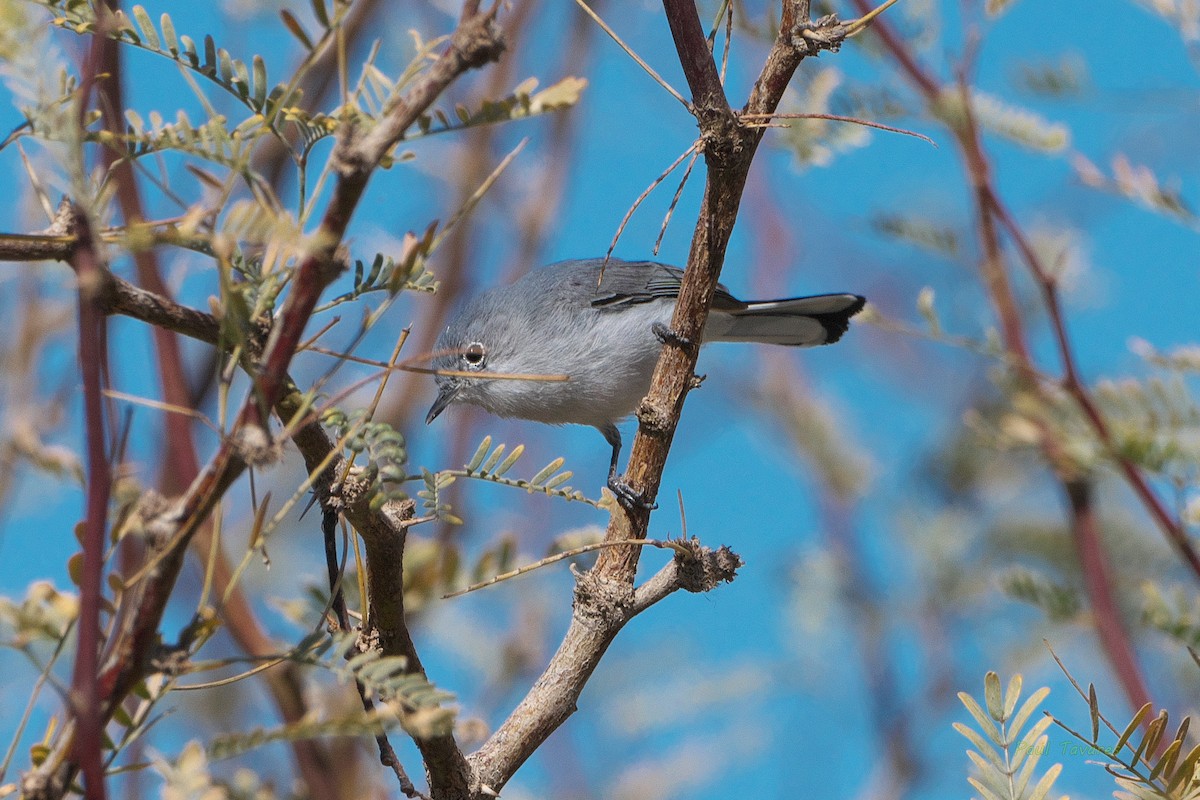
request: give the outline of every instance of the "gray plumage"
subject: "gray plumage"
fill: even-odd
[[[554,382],[437,376],[439,394],[428,415],[427,424],[452,403],[469,403],[502,417],[515,417],[553,424],[575,423],[597,427],[613,447],[611,478],[615,471],[622,440],[615,424],[633,412],[647,392],[662,345],[654,325],[669,326],[683,271],[659,263],[609,260],[598,285],[603,259],[565,261],[532,271],[511,285],[488,290],[463,306],[438,339],[433,365],[436,369],[506,374],[568,375],[566,382]],[[864,307],[865,299],[854,294],[835,294],[757,302],[740,301],[719,285],[704,332],[704,341],[739,341],[805,346],[835,343],[847,329],[850,318]]]

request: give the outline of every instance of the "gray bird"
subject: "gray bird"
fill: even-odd
[[[487,291],[463,306],[438,338],[433,366],[441,370],[486,373],[479,378],[437,375],[438,395],[425,419],[428,425],[452,403],[474,404],[500,417],[513,417],[557,425],[569,423],[596,427],[612,447],[608,485],[626,502],[638,502],[616,475],[622,440],[616,423],[631,414],[646,394],[664,341],[670,338],[669,325],[684,271],[655,262],[628,262],[610,258],[601,278],[603,259],[568,260],[531,271],[512,284]],[[735,299],[724,286],[718,286],[702,339],[709,341],[757,342],[793,346],[809,346],[835,343],[848,328],[850,318],[864,307],[865,298],[850,293],[750,302]],[[567,375],[569,380],[559,382],[498,379],[495,374]]]

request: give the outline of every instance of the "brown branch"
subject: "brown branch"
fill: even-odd
[[[745,181],[764,129],[742,124],[727,103],[718,72],[693,3],[688,0],[664,0],[664,4],[675,43],[693,98],[693,108],[699,124],[708,173],[701,209],[671,326],[679,341],[663,348],[648,394],[638,409],[639,428],[634,440],[624,481],[648,503],[653,503],[685,396],[690,387],[704,326],[736,218]],[[845,29],[831,17],[814,24],[807,19],[807,3],[784,2],[783,24],[743,112],[757,115],[774,113],[787,85],[802,59],[823,49],[836,49]],[[596,568],[609,577],[631,582],[639,554],[638,548],[616,548],[601,554]],[[605,537],[611,539],[644,538],[650,509],[634,507],[625,514],[615,514]],[[818,48],[804,34],[819,30],[818,40],[828,36],[828,43]]]
[[[663,348],[649,393],[638,409],[639,426],[624,481],[649,504],[657,495],[665,460],[693,374],[701,336],[752,159],[765,129],[741,124],[729,106],[693,3],[688,0],[663,0],[667,17],[693,98],[692,107],[700,126],[708,177],[686,271],[671,324],[678,340]],[[508,719],[471,758],[483,786],[497,793],[522,763],[575,711],[580,693],[614,637],[632,616],[678,588],[703,591],[732,578],[740,560],[728,550],[699,550],[681,563],[671,564],[636,591],[632,585],[640,548],[632,545],[605,549],[592,570],[578,577],[571,625],[549,665]],[[788,0],[784,3],[784,23],[744,110],[759,114],[773,113],[795,69],[805,56],[837,47],[844,29],[832,18],[809,24],[807,2]],[[650,508],[636,506],[626,511],[615,507],[605,540],[611,542],[645,538]]]
[[[580,694],[613,639],[632,618],[679,589],[700,593],[733,580],[743,561],[725,546],[714,551],[693,540],[681,543],[689,553],[679,553],[642,586],[635,588],[629,584],[606,577],[596,569],[577,575],[572,619],[567,632],[546,669],[504,723],[470,759],[483,794],[499,792],[516,771],[576,709]]]
[[[52,233],[38,234],[18,234],[6,233],[0,235],[0,261],[20,262],[53,260],[58,261],[66,261],[79,244],[75,235],[57,235]]]

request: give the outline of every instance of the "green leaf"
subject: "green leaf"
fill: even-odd
[[[267,94],[267,73],[265,63],[261,56],[255,54],[252,59],[253,71],[253,89],[254,105],[261,110],[265,107]]]
[[[223,82],[229,84],[233,82],[236,76],[232,58],[227,50],[220,48],[217,51],[217,73]]]
[[[483,473],[490,473],[499,461],[506,448],[505,444],[501,442],[495,449],[483,465],[480,471]]]
[[[169,15],[164,12],[160,18],[160,23],[167,50],[173,55],[178,56],[179,52],[179,44],[173,23]]]
[[[1133,718],[1121,734],[1116,743],[1112,751],[1114,755],[1118,755],[1120,751],[1128,742],[1135,731],[1138,730],[1146,716],[1152,711],[1152,703],[1145,703],[1135,714]]]
[[[985,676],[985,701],[988,712],[992,719],[998,722],[1004,722],[1004,712],[1000,680],[997,674],[993,671],[988,671]]]
[[[179,37],[183,51],[190,65],[194,68],[198,68],[200,63],[195,43],[190,37],[185,34]]]
[[[314,49],[312,41],[294,15],[289,11],[281,8],[280,15],[285,25],[288,29],[301,43],[306,49],[310,51]]]
[[[1015,738],[1030,716],[1033,712],[1048,695],[1050,691],[1049,687],[1041,687],[1029,697],[1023,705],[1018,713],[1014,716],[1008,729],[1008,733],[1011,738]]]
[[[493,474],[498,477],[501,476],[511,468],[523,454],[524,449],[524,445],[518,445],[500,465],[495,470]]]
[[[1192,777],[1197,764],[1200,760],[1200,744],[1197,744],[1183,759],[1178,765],[1169,780],[1168,787],[1168,792],[1173,792],[1184,780]]]
[[[545,483],[543,488],[548,489],[553,489],[563,484],[573,476],[573,471],[568,470],[557,475]]]
[[[1015,779],[1014,786],[1014,796],[1018,798],[1023,797],[1025,788],[1034,773],[1036,766],[1046,749],[1049,737],[1043,735],[1033,742],[1030,748],[1024,750],[1019,746],[1011,768],[1017,772],[1020,763],[1019,759],[1024,759],[1024,768],[1020,769]]]
[[[980,781],[970,776],[967,781],[983,796],[984,800],[1005,800],[984,786]]]
[[[995,724],[988,714],[981,708],[975,699],[965,692],[959,692],[958,697],[963,704],[975,719],[980,728],[990,740],[998,746],[1003,746],[1004,740]]]
[[[1088,693],[1088,701],[1090,714],[1091,730],[1091,742],[1097,742],[1099,738],[1099,712],[1098,701],[1094,684],[1089,682]]]
[[[1149,775],[1148,780],[1153,781],[1161,775],[1171,775],[1171,769],[1180,751],[1182,744],[1182,740],[1176,739],[1168,746],[1163,755],[1153,767]]]
[[[140,5],[134,5],[131,10],[134,18],[136,21],[146,45],[150,48],[157,51],[161,51],[161,44],[159,38],[152,22],[146,10]]]
[[[1048,770],[1043,777],[1035,787],[1028,800],[1043,800],[1049,792],[1062,769],[1062,765],[1056,763]]]
[[[217,76],[217,49],[214,41],[211,35],[205,35],[204,42],[204,63],[203,70],[211,77]]]
[[[997,751],[976,731],[972,728],[961,723],[955,722],[952,727],[958,732],[965,737],[975,746],[977,751],[991,762],[999,769],[1004,770],[1004,762]]]
[[[328,29],[330,26],[330,21],[324,0],[311,0],[311,4],[315,15],[319,23],[324,27]]]
[[[967,755],[978,769],[978,773],[975,777],[990,790],[1002,797],[1008,794],[1008,776],[994,768],[990,763],[973,751],[967,750]]]
[[[466,471],[473,472],[477,470],[491,446],[491,437],[489,435],[484,437],[471,459],[465,467]]]
[[[565,460],[561,456],[548,464],[533,477],[529,482],[534,486],[538,486],[564,466]]]
[[[1026,736],[1016,743],[1016,751],[1010,762],[1010,770],[1015,772],[1019,767],[1028,750],[1036,750],[1037,741],[1044,736],[1045,732],[1054,722],[1053,717],[1047,716],[1031,727]]]
[[[1158,717],[1149,724],[1146,735],[1135,752],[1131,763],[1136,765],[1139,759],[1144,757],[1147,763],[1152,758],[1168,720],[1168,714],[1165,709],[1160,712]]]
[[[1020,673],[1015,673],[1011,678],[1005,694],[1003,713],[1002,719],[1007,720],[1011,718],[1018,702],[1023,684],[1023,680]]]

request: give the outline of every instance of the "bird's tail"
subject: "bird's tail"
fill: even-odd
[[[746,303],[743,309],[712,310],[705,331],[705,341],[734,341],[767,343],[791,346],[811,346],[835,343],[848,329],[850,319],[865,306],[865,298],[852,294],[830,294],[796,298]]]

